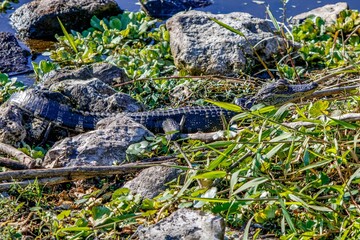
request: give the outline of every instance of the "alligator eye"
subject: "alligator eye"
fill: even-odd
[[[284,85],[280,84],[282,85],[278,85],[277,88],[278,90],[282,91],[286,91],[288,88],[288,86]]]

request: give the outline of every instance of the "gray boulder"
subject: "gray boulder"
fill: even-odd
[[[137,177],[125,183],[126,184],[122,187],[129,188],[132,193],[141,195],[144,198],[150,198],[150,199],[155,197],[167,188],[165,184],[178,177],[181,172],[181,170],[169,167],[155,166],[142,170]]]
[[[282,39],[273,34],[270,27],[265,20],[254,17],[247,13],[236,12],[228,14],[211,14],[198,11],[190,11],[177,14],[168,20],[166,24],[170,34],[170,44],[172,53],[174,57],[175,65],[180,69],[186,69],[190,74],[197,75],[203,74],[238,75],[240,71],[247,69],[251,69],[257,59],[250,45],[254,46],[257,52],[265,62],[272,59],[273,54],[279,53],[279,48],[281,48]],[[246,37],[246,39],[220,26],[209,18],[215,18],[229,25],[243,33]]]
[[[292,18],[292,23],[294,24],[298,24],[305,20],[306,19],[312,16],[320,17],[324,20],[325,20],[326,25],[329,25],[335,22],[340,12],[349,8],[348,4],[345,2],[338,2],[340,3],[332,4],[328,4],[322,7],[317,8],[307,12],[297,15]]]
[[[8,32],[0,32],[0,73],[20,73],[25,71],[29,71],[30,69],[28,65],[28,59],[27,56],[31,55],[25,50],[21,48],[17,40],[14,35]]]
[[[79,1],[71,0],[59,0],[55,1],[51,0],[36,0],[25,4],[20,7],[11,15],[10,19],[11,23],[22,39],[23,38],[54,39],[55,34],[62,34],[61,28],[58,21],[57,16],[61,20],[63,24],[68,31],[72,30],[81,31],[89,27],[90,20],[93,15],[95,15],[100,18],[116,15],[122,12],[116,2],[112,0],[77,0]]]
[[[188,209],[179,209],[168,217],[151,226],[139,229],[138,233],[139,239],[151,239],[164,240],[168,239],[185,240],[191,240],[195,239],[200,240],[214,240],[218,239],[220,240],[224,239],[225,229],[225,223],[223,219],[224,218],[200,211],[196,211]]]
[[[96,78],[85,80],[74,80],[70,79],[61,81],[53,84],[48,89],[53,92],[57,92],[62,94],[69,99],[68,105],[73,105],[77,110],[86,111],[93,113],[117,113],[125,111],[128,112],[135,112],[143,110],[143,106],[128,95],[123,93],[117,92],[112,88],[108,85]]]
[[[74,69],[70,67],[66,67],[58,70],[54,70],[44,75],[42,79],[42,83],[43,87],[48,88],[53,84],[64,80],[73,79],[81,80],[93,78],[97,78],[106,84],[111,85],[125,82],[130,80],[123,69],[108,63],[95,63],[90,65],[85,65],[77,69]]]
[[[124,162],[126,158],[126,150],[130,144],[142,141],[147,136],[151,136],[151,133],[141,125],[128,118],[117,119],[113,118],[108,118],[101,121],[98,129],[71,137],[66,138],[56,143],[47,153],[44,159],[43,166],[48,168],[59,167],[82,166],[107,166]]]
[[[17,145],[21,141],[25,139],[26,135],[26,130],[24,125],[23,124],[23,118],[22,111],[17,108],[17,107],[7,104],[3,104],[0,108],[0,142],[9,144],[13,145]]]

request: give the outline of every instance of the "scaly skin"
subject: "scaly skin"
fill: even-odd
[[[169,119],[178,124],[183,123],[178,127],[182,133],[207,132],[222,130],[224,127],[223,118],[228,122],[237,113],[214,106],[195,107],[186,107],[175,109],[149,111],[145,112],[127,113],[122,113],[115,116],[119,117],[126,116],[143,125],[153,133],[162,133],[165,121]],[[70,106],[39,96],[34,89],[13,94],[9,101],[11,105],[14,104],[24,111],[36,117],[47,120],[61,126],[81,131],[95,129],[97,123],[100,119],[115,115],[104,113],[87,113],[74,110]],[[266,105],[277,105],[291,101],[295,101],[302,97],[310,95],[319,86],[315,83],[293,85],[284,80],[280,80],[266,85],[254,96],[246,100],[235,100],[236,103],[244,108],[251,108],[254,104],[263,103]]]

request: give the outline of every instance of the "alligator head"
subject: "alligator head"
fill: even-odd
[[[234,103],[247,109],[251,108],[254,105],[261,103],[265,105],[279,105],[283,104],[287,102],[292,102],[304,97],[311,95],[315,91],[318,86],[318,84],[314,82],[306,84],[290,84],[287,80],[281,79],[276,82],[267,84],[259,90],[259,92],[254,96],[248,99],[237,98]]]

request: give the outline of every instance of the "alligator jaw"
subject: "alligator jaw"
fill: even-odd
[[[314,82],[306,84],[289,84],[285,79],[281,79],[274,83],[270,83],[261,88],[259,92],[253,97],[245,101],[242,99],[236,99],[235,103],[247,109],[251,108],[253,105],[261,103],[265,105],[280,105],[288,102],[292,102],[304,97],[311,95],[315,91],[318,86],[318,84]]]

